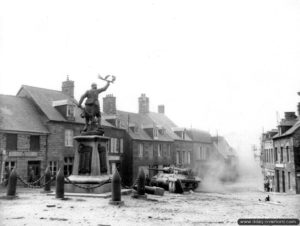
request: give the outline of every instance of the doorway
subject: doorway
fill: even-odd
[[[282,171],[282,184],[283,192],[285,192],[285,173],[286,172]]]
[[[297,174],[296,179],[296,194],[300,194],[300,172],[297,172],[296,176]]]
[[[274,171],[276,172],[276,192],[280,192],[280,181],[279,174],[279,170]]]
[[[41,173],[41,169],[40,168],[41,162],[39,161],[28,161],[28,168],[27,173],[28,171],[28,175],[27,179],[29,183],[31,183],[39,179],[41,174],[39,173]]]

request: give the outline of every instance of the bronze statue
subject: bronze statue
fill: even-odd
[[[110,84],[114,82],[116,78],[113,76],[108,75],[104,78],[100,75],[98,75],[98,78],[107,82],[107,84],[103,87],[99,89],[97,89],[97,84],[92,82],[91,89],[85,92],[80,99],[78,105],[78,107],[82,109],[83,111],[81,115],[82,118],[85,118],[85,126],[83,130],[85,132],[100,131],[101,129],[101,117],[100,106],[98,98],[98,95],[103,92],[106,91]],[[84,109],[81,105],[85,98],[86,98],[85,104],[85,108]],[[111,77],[111,80],[109,80],[109,77]]]

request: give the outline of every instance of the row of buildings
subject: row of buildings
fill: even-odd
[[[274,192],[293,193],[300,194],[300,116],[300,102],[298,105],[298,118],[295,112],[285,112],[285,116],[279,123],[276,129],[271,130],[262,134],[261,141],[261,164],[262,170],[265,180]]]
[[[141,167],[151,177],[155,172],[149,172],[149,167],[156,168],[173,165],[193,168],[200,177],[210,170],[211,163],[216,161],[224,164],[227,168],[220,177],[224,180],[232,180],[237,176],[236,168],[237,160],[235,152],[223,137],[212,137],[209,133],[195,129],[190,129],[179,127],[166,116],[164,105],[158,106],[158,112],[151,112],[149,108],[149,98],[143,93],[138,99],[138,113],[117,110],[116,97],[110,94],[103,98],[103,110],[101,122],[105,132],[105,136],[110,138],[108,155],[109,161],[109,172],[114,167],[118,168],[125,184],[131,184],[134,180]],[[33,171],[36,178],[40,177],[48,165],[54,175],[62,166],[66,175],[72,174],[74,155],[74,144],[73,137],[79,135],[85,121],[80,117],[81,111],[77,106],[77,102],[74,98],[74,82],[68,79],[62,83],[62,90],[58,91],[23,85],[15,96],[5,95],[0,95],[0,163],[1,177],[3,178],[4,168],[11,169],[16,166],[18,174],[23,178],[28,178]]]

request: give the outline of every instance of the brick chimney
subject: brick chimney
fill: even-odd
[[[145,94],[141,94],[141,97],[138,98],[139,104],[139,113],[144,114],[149,113],[149,100],[148,96],[147,98]]]
[[[295,113],[296,112],[287,112],[283,113],[285,114],[285,119],[288,120],[295,120],[297,117]]]
[[[63,82],[62,83],[62,92],[67,95],[73,98],[74,98],[74,81],[70,80],[69,81],[69,76],[67,76],[67,80]]]
[[[158,113],[163,114],[165,114],[165,106],[163,105],[158,105]]]
[[[107,94],[106,97],[103,98],[103,111],[105,114],[112,115],[116,115],[116,97],[115,97],[111,94]]]

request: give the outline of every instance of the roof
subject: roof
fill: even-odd
[[[281,135],[278,134],[273,137],[274,138],[272,139],[277,138],[288,136],[293,134],[296,130],[300,128],[300,120],[298,121],[289,129],[284,133]]]
[[[21,95],[22,91],[24,90],[33,100],[36,104],[46,116],[49,120],[53,121],[68,122],[68,120],[53,106],[53,102],[67,100],[68,102],[75,103],[76,106],[74,112],[75,110],[75,121],[73,122],[85,124],[83,117],[82,119],[80,115],[82,113],[81,109],[77,107],[77,101],[73,98],[67,95],[60,91],[42,88],[23,85],[19,91],[17,95]],[[103,126],[112,127],[112,125],[103,119],[102,118],[101,123]]]
[[[128,129],[128,132],[129,134],[132,139],[145,140],[153,140],[153,138],[149,135],[144,127],[145,126],[153,125],[156,126],[156,123],[147,115],[149,114],[141,114],[117,110],[117,115],[121,122],[121,128]],[[168,133],[163,134],[159,133],[158,134],[158,138],[154,140],[163,141],[173,141],[172,137],[170,137]],[[136,133],[133,129],[129,129],[128,128],[128,127],[132,127],[134,125],[139,129]]]
[[[42,122],[39,114],[33,105],[26,98],[13,96],[9,95],[0,95],[0,130],[9,131],[28,132],[45,134],[49,132]]]
[[[225,158],[231,157],[232,156],[236,156],[236,154],[234,150],[228,143],[224,137],[220,136],[216,137],[212,137],[213,143],[214,146],[217,151]]]
[[[212,143],[212,138],[210,134],[208,132],[196,129],[189,129],[188,131],[189,135],[192,139],[193,141],[198,142],[208,143]]]
[[[281,121],[279,126],[293,126],[297,121],[297,119],[290,120],[282,119],[282,121]]]
[[[149,112],[147,115],[157,124],[160,125],[166,129],[167,134],[175,140],[183,140],[183,139],[174,132],[178,126],[172,121],[164,114],[160,113]],[[184,140],[191,141],[192,140],[189,136],[187,133]],[[181,127],[180,129],[182,129]]]

